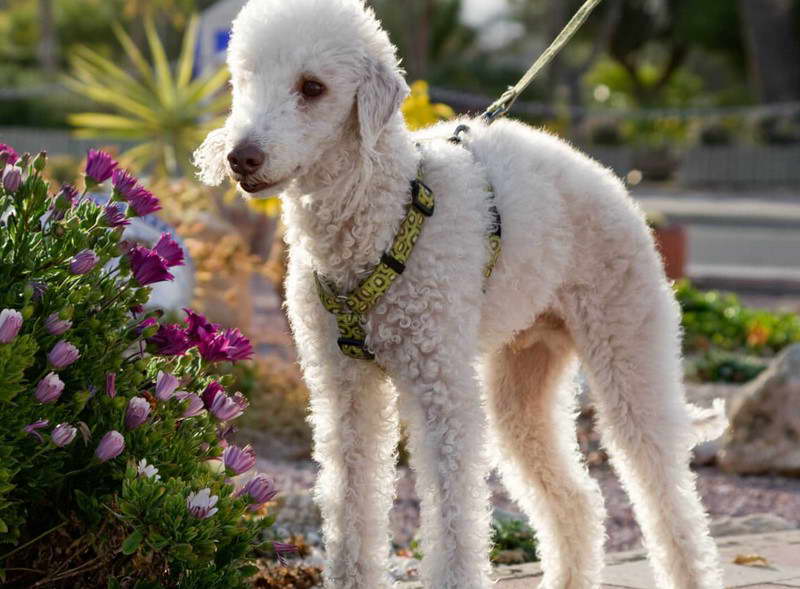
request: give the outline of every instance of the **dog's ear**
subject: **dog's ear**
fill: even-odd
[[[205,184],[212,186],[219,185],[225,177],[226,140],[226,133],[224,128],[220,128],[210,132],[201,145],[197,148],[193,154],[193,163],[199,169],[198,174],[198,178]]]
[[[370,61],[367,65],[366,75],[357,92],[357,110],[362,146],[368,149],[372,149],[386,124],[397,111],[405,98],[409,94],[409,89],[399,69],[377,61]]]

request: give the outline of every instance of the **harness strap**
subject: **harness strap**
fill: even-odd
[[[423,182],[421,168],[415,179],[411,181],[411,203],[390,248],[382,255],[380,261],[370,274],[365,278],[349,294],[339,294],[335,286],[315,271],[314,278],[322,306],[335,317],[339,334],[337,343],[342,353],[352,358],[364,360],[374,360],[374,355],[366,348],[365,318],[404,270],[427,218],[433,215],[435,208],[434,192]],[[501,245],[500,214],[493,203],[490,209],[495,219],[489,238],[490,255],[484,274],[488,278],[491,274],[500,253]]]
[[[390,248],[383,254],[379,263],[371,273],[352,291],[346,295],[337,294],[335,286],[315,272],[314,276],[320,298],[324,308],[335,316],[339,332],[338,345],[344,354],[353,358],[370,360],[375,357],[365,346],[366,333],[363,326],[364,318],[388,290],[398,276],[404,272],[406,263],[422,230],[426,219],[434,214],[435,200],[432,190],[422,181],[421,169],[416,178],[411,181],[411,203]]]

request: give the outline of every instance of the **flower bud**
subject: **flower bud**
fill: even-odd
[[[121,454],[125,446],[124,437],[118,431],[112,430],[105,434],[96,448],[95,455],[101,462],[105,462],[118,456]]]
[[[80,275],[88,273],[95,267],[99,260],[99,256],[91,249],[84,249],[73,257],[70,263],[70,272],[73,274]]]
[[[50,363],[54,368],[59,369],[65,368],[77,360],[80,356],[80,351],[72,344],[64,340],[60,340],[53,348],[48,355],[48,359]]]
[[[58,400],[62,393],[64,388],[64,384],[55,372],[51,372],[38,383],[34,396],[39,402],[45,404],[52,403]]]
[[[146,398],[136,396],[130,399],[126,412],[125,419],[125,425],[128,430],[132,430],[137,428],[143,424],[148,418],[150,411],[150,405]]]
[[[52,335],[61,335],[72,327],[72,321],[60,318],[60,313],[54,312],[48,316],[44,323],[46,330]]]
[[[34,159],[33,164],[34,169],[38,172],[41,172],[45,167],[46,163],[47,155],[46,151],[42,150]]]
[[[18,311],[11,309],[3,309],[0,313],[0,344],[10,343],[12,341],[17,337],[23,323],[23,315]]]
[[[21,185],[22,181],[22,177],[21,170],[16,167],[11,167],[6,169],[5,173],[3,175],[3,187],[5,191],[11,194],[15,193]]]
[[[74,439],[77,433],[77,429],[69,424],[63,423],[56,426],[51,434],[51,439],[56,446],[63,447],[71,443]]]

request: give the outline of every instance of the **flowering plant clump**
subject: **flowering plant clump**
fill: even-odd
[[[131,218],[158,210],[160,201],[105,153],[91,151],[84,174],[87,191],[99,192],[110,182],[113,187],[104,207],[69,185],[52,190],[42,176],[47,155],[22,156],[0,143],[0,519],[0,581],[16,586],[136,587],[240,587],[256,570],[251,560],[260,554],[260,543],[272,521],[263,508],[276,492],[265,475],[254,476],[255,452],[226,442],[233,421],[249,405],[242,394],[227,392],[231,377],[214,378],[208,371],[214,363],[233,363],[251,357],[252,345],[237,329],[224,329],[187,308],[183,324],[159,324],[160,312],[143,310],[152,284],[173,278],[172,269],[184,263],[180,246],[166,233],[152,249],[122,240],[122,231]],[[238,482],[232,478],[249,472],[250,482]]]

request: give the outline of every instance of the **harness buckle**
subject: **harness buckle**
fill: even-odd
[[[342,353],[351,358],[365,360],[373,360],[375,355],[368,351],[364,340],[344,337],[340,337],[337,341],[338,346]]]
[[[430,218],[434,212],[434,205],[429,206],[422,202],[419,197],[420,191],[423,187],[430,193],[431,192],[430,188],[418,179],[412,180],[412,189],[411,193],[412,197],[412,206],[425,216]]]

